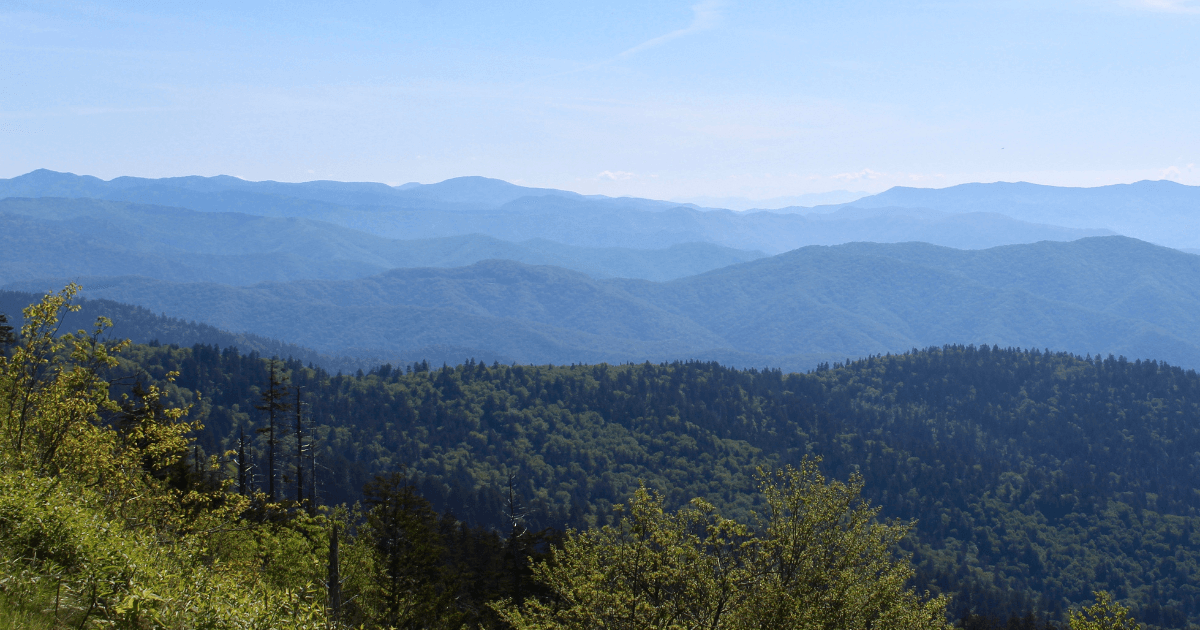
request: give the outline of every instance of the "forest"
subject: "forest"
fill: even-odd
[[[6,336],[3,363],[0,559],[6,566],[0,597],[5,614],[39,626],[118,627],[324,627],[341,623],[377,627],[944,627],[948,621],[967,628],[1117,627],[1184,628],[1200,621],[1194,578],[1200,561],[1197,533],[1200,375],[1161,363],[986,346],[946,346],[826,365],[808,373],[730,369],[714,363],[543,366],[486,364],[385,366],[349,374],[213,345],[132,344],[105,338],[103,320],[94,330],[58,336],[58,321],[71,289],[25,311],[21,333]],[[596,611],[630,610],[613,620]]]

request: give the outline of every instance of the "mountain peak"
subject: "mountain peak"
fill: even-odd
[[[465,176],[448,179],[434,184],[413,186],[403,190],[404,195],[419,198],[427,198],[445,202],[483,205],[496,207],[520,198],[530,196],[544,196],[548,195],[578,197],[577,193],[553,189],[524,187],[502,180],[478,176]]]

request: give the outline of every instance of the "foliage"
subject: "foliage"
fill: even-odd
[[[611,507],[628,499],[643,481],[673,510],[696,496],[710,502],[726,517],[749,523],[750,512],[766,508],[754,482],[755,467],[796,464],[806,455],[823,456],[823,473],[838,479],[861,473],[864,493],[885,517],[918,521],[904,547],[913,553],[917,588],[953,595],[951,610],[956,619],[976,615],[1023,618],[1026,612],[1065,623],[1067,610],[1106,589],[1154,627],[1181,627],[1200,617],[1200,594],[1189,581],[1200,572],[1200,495],[1192,490],[1200,485],[1200,376],[1162,363],[988,347],[952,346],[831,366],[806,374],[730,369],[709,363],[687,362],[656,365],[510,366],[469,362],[453,368],[384,366],[361,376],[333,375],[293,361],[286,364],[292,384],[304,385],[316,424],[320,501],[353,503],[372,475],[406,466],[411,484],[440,511],[451,510],[458,519],[506,531],[503,488],[514,471],[532,528],[613,524]],[[228,350],[138,346],[127,353],[132,365],[156,377],[176,370],[181,375],[165,389],[178,405],[201,400],[194,413],[205,425],[200,447],[211,454],[234,447],[238,424],[262,421],[246,413],[258,387],[267,381],[267,361]]]
[[[129,392],[113,400],[101,372],[116,365],[115,353],[128,345],[101,342],[106,322],[100,319],[92,332],[59,334],[59,317],[78,287],[72,286],[26,309],[19,344],[0,360],[0,567],[0,608],[35,625],[107,628],[229,628],[325,627],[324,594],[313,579],[316,552],[323,547],[324,518],[296,515],[281,523],[250,523],[239,518],[248,502],[208,482],[216,461],[194,461],[195,473],[181,464],[200,425],[183,421],[187,408],[166,406],[159,384],[134,382]]]
[[[227,553],[212,557],[216,548],[201,535],[164,540],[153,529],[128,527],[124,522],[105,516],[103,498],[89,491],[18,473],[0,478],[0,560],[5,566],[1,596],[11,605],[21,601],[27,610],[34,609],[58,623],[101,628],[275,628],[285,623],[300,628],[323,628],[323,593],[312,585],[284,586],[269,583],[259,571],[240,571],[226,563],[237,559]],[[277,559],[294,568],[296,556]]]
[[[100,320],[92,333],[58,334],[62,315],[77,288],[72,286],[26,310],[20,343],[0,358],[1,407],[0,442],[0,612],[29,626],[96,628],[330,628],[325,579],[331,526],[347,533],[363,520],[357,508],[310,513],[298,504],[273,502],[265,493],[232,493],[226,452],[201,458],[193,436],[203,425],[183,418],[192,406],[170,404],[181,396],[172,371],[151,376],[135,368],[131,376],[105,380],[120,370],[115,352],[129,349],[128,343],[108,344],[101,339],[107,322]],[[486,601],[521,595],[513,589],[528,573],[528,562],[547,553],[548,536],[523,532],[504,542],[492,531],[469,527],[449,515],[437,516],[411,486],[379,481],[361,532],[343,547],[346,621],[376,627],[447,627],[496,625]],[[279,365],[270,364],[263,402],[266,417],[281,410],[285,377]],[[189,401],[204,409],[208,401],[193,395]]]
[[[1129,609],[1113,601],[1108,592],[1100,591],[1094,594],[1096,601],[1090,606],[1085,607],[1080,611],[1073,611],[1070,618],[1070,630],[1139,630],[1139,625],[1129,615]]]
[[[554,554],[553,562],[535,565],[535,578],[549,586],[552,596],[549,603],[531,598],[524,607],[509,606],[501,612],[515,628],[640,628],[719,627],[723,616],[729,616],[731,599],[740,604],[746,597],[740,590],[748,576],[739,556],[739,540],[749,537],[743,526],[721,518],[702,500],[669,515],[662,507],[662,498],[641,487],[630,501],[630,516],[615,526],[606,526],[569,536],[562,550]]]
[[[501,605],[503,614],[516,628],[654,628],[662,630],[692,628],[815,628],[852,630],[862,628],[946,628],[944,597],[923,602],[905,585],[913,570],[905,562],[893,560],[891,549],[908,531],[907,525],[875,522],[878,510],[856,502],[862,481],[825,483],[813,460],[804,459],[799,469],[790,467],[760,476],[770,513],[762,531],[719,516],[711,504],[699,499],[672,514],[663,509],[663,497],[640,487],[629,504],[629,515],[618,524],[571,535],[552,563],[539,564],[534,572],[554,593],[550,601],[529,600],[524,606]]]
[[[814,461],[805,458],[798,469],[788,467],[767,476],[760,485],[769,509],[765,538],[757,564],[760,583],[750,590],[753,596],[747,608],[750,627],[843,628],[943,628],[947,599],[939,597],[921,603],[912,590],[904,588],[914,572],[906,561],[893,561],[890,551],[907,535],[912,524],[882,523],[874,521],[880,510],[857,502],[863,486],[861,475],[853,474],[848,485],[837,481],[826,484]]]
[[[3,437],[3,447],[0,451],[0,471],[29,469],[40,475],[65,475],[80,481],[103,475],[123,475],[129,471],[112,457],[117,448],[113,435],[102,430],[93,420],[102,409],[112,409],[107,397],[107,384],[97,374],[98,368],[116,365],[109,352],[121,350],[123,343],[110,348],[99,339],[107,322],[101,318],[90,335],[85,330],[59,335],[59,313],[79,288],[72,285],[59,294],[50,296],[25,310],[20,343],[9,356],[0,356],[0,433]]]

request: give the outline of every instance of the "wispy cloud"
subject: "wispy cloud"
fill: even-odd
[[[721,17],[720,10],[721,3],[716,0],[705,0],[705,1],[692,6],[693,16],[692,23],[688,26],[648,40],[619,53],[615,58],[617,59],[629,57],[643,51],[691,34],[711,29],[719,23]]]
[[[550,79],[574,74],[600,68],[616,61],[632,57],[644,51],[683,37],[714,28],[720,22],[721,16],[720,9],[723,3],[719,0],[705,0],[692,6],[693,18],[691,23],[687,26],[647,40],[625,50],[612,57],[577,68],[541,77],[535,80]]]
[[[1200,0],[1135,0],[1132,4],[1136,7],[1149,10],[1162,12],[1200,14]]]

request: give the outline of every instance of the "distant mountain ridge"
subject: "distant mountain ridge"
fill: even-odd
[[[736,250],[707,243],[683,243],[652,250],[572,247],[542,240],[513,243],[478,234],[402,241],[380,237],[313,219],[268,217],[234,212],[201,212],[179,208],[90,199],[10,198],[0,200],[0,273],[9,282],[47,277],[139,275],[177,282],[215,282],[238,285],[301,279],[347,279],[371,276],[396,267],[453,267],[498,257],[533,264],[551,264],[587,273],[595,277],[628,277],[663,281],[765,256],[762,252]]]
[[[140,278],[96,279],[105,286],[88,290],[85,295],[131,303],[234,331],[246,331],[341,355],[371,349],[385,356],[418,356],[423,348],[452,347],[485,355],[502,355],[523,363],[591,363],[698,358],[745,366],[808,369],[818,362],[900,351],[942,343],[980,343],[1165,360],[1186,367],[1200,366],[1200,257],[1122,237],[1100,237],[1065,243],[1050,242],[966,251],[921,244],[853,244],[831,247],[811,247],[660,284],[642,280],[599,280],[558,268],[491,260],[453,269],[397,269],[377,276],[347,281],[304,281],[233,287],[211,284],[177,284]]]
[[[552,196],[586,198],[578,193],[553,189],[523,187],[500,180],[476,176],[457,177],[434,184],[409,184],[398,186],[369,182],[314,181],[299,183],[267,181],[256,182],[225,175],[209,177],[193,176],[160,178],[118,177],[111,180],[39,169],[21,176],[0,181],[0,197],[57,197],[149,201],[155,196],[180,191],[199,194],[222,193],[242,193],[312,201],[348,206],[409,206],[433,203],[456,209],[492,209],[522,197]],[[666,202],[654,202],[665,206],[673,207],[681,204]],[[603,196],[592,196],[597,200],[613,199]]]
[[[398,189],[381,184],[318,182],[299,184],[248,182],[231,177],[150,179],[120,178],[108,181],[44,170],[0,182],[0,197],[84,197],[183,208],[208,212],[237,212],[269,217],[313,219],[391,239],[410,240],[481,234],[513,243],[539,239],[580,247],[659,249],[696,241],[741,250],[779,253],[807,245],[828,245],[859,241],[896,242],[919,241],[960,248],[971,248],[1112,234],[1108,230],[1062,227],[1013,219],[996,213],[932,213],[926,210],[879,208],[853,214],[799,213],[792,211],[738,213],[643,199],[595,197],[545,189],[533,189],[482,178],[458,178],[435,184]]]
[[[1200,186],[1189,186],[1170,181],[1140,181],[1135,183],[1085,188],[1053,187],[1022,182],[972,183],[938,189],[896,187],[882,193],[861,199],[846,205],[861,208],[900,207],[925,208],[956,213],[979,212],[997,212],[1019,220],[1041,222],[1070,227],[1106,228],[1121,234],[1177,248],[1200,248]]]

